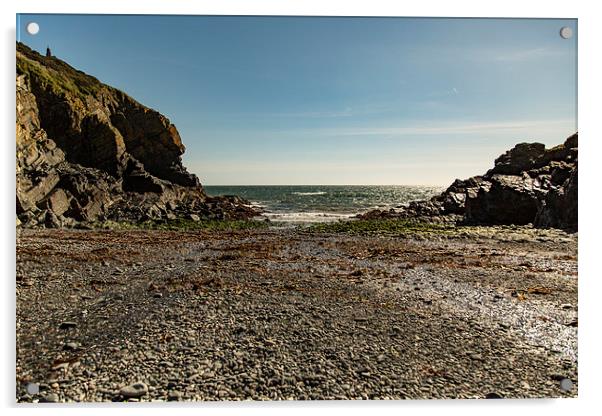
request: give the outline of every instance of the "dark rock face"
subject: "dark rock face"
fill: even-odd
[[[549,192],[546,197],[536,216],[535,222],[544,227],[548,227],[563,228],[576,231],[578,227],[578,206],[577,202],[578,186],[578,169],[576,166],[570,176],[562,186],[554,189]]]
[[[197,217],[201,219],[238,219],[247,218],[258,214],[242,199],[207,197],[197,177],[187,172],[180,159],[185,149],[176,127],[163,115],[140,104],[122,92],[106,85],[54,57],[44,57],[17,42],[17,89],[16,194],[18,220],[25,226],[44,226],[48,227],[73,226],[80,222],[91,222],[109,219],[133,221]]]
[[[550,149],[539,143],[522,143],[497,158],[493,168],[484,175],[456,181],[441,194],[428,201],[411,202],[400,210],[374,211],[361,215],[360,218],[417,218],[433,221],[455,221],[459,219],[463,223],[488,225],[531,224],[542,227],[554,227],[577,231],[577,189],[578,137],[577,133],[568,138],[563,144]]]
[[[488,180],[484,181],[475,192],[471,192],[466,200],[464,213],[467,221],[480,224],[518,224],[522,225],[532,223],[538,210],[538,201],[545,196],[545,192],[539,179],[514,175],[507,175],[495,174]]]
[[[147,171],[156,177],[184,186],[195,186],[199,184],[197,178],[186,171],[181,162],[181,155],[186,151],[177,130],[168,119],[156,111],[142,105],[120,91],[101,83],[96,79],[76,70],[64,62],[54,57],[43,57],[22,44],[17,43],[17,72],[28,77],[31,90],[37,101],[40,126],[65,154],[67,161],[103,170],[118,176],[124,168],[128,158],[123,156],[127,153],[142,163]]]
[[[475,197],[466,199],[465,222],[487,224],[532,224],[536,226],[561,228],[577,231],[577,203],[578,134],[574,134],[561,145],[541,151],[543,145],[531,145],[521,144],[496,160],[495,167],[485,175],[487,180],[491,184],[487,190],[480,189]],[[499,172],[515,172],[511,175],[501,175]]]
[[[518,175],[527,170],[535,168],[541,163],[546,151],[545,145],[538,143],[520,143],[496,159],[494,163],[496,166],[487,173],[491,175],[495,174]]]

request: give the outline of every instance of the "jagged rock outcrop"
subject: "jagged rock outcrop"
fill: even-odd
[[[484,175],[485,181],[466,200],[464,217],[466,222],[482,224],[532,224],[536,226],[566,228],[572,230],[577,230],[577,202],[576,181],[578,158],[578,135],[574,134],[561,145],[547,150],[542,144],[520,144],[497,159],[494,168]],[[564,192],[569,188],[573,190],[569,193]],[[574,180],[569,180],[574,174]],[[565,211],[570,206],[571,210]]]
[[[206,195],[197,177],[187,172],[180,159],[185,149],[176,127],[163,115],[137,102],[122,92],[104,84],[54,57],[45,57],[17,42],[17,56],[16,101],[17,105],[16,140],[16,193],[18,222],[26,226],[70,226],[109,219],[135,221],[150,219],[174,219],[180,217],[200,219],[247,218],[258,214],[244,200],[235,198],[213,198]]]
[[[399,210],[379,211],[370,211],[359,218],[417,218],[429,221],[458,221],[469,224],[502,225],[515,224],[522,225],[531,223],[536,226],[561,228],[573,231],[577,231],[577,196],[578,136],[576,132],[562,144],[550,149],[539,143],[520,143],[496,159],[493,168],[483,175],[470,178],[466,180],[457,180],[441,194],[427,201],[413,201]]]

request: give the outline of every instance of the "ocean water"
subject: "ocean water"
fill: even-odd
[[[227,195],[238,195],[250,201],[253,205],[262,207],[265,211],[264,216],[273,221],[304,223],[309,222],[325,222],[348,218],[373,209],[386,209],[399,206],[415,200],[428,199],[442,191],[441,187],[412,186],[324,185],[290,186],[204,186],[206,191],[210,196]]]

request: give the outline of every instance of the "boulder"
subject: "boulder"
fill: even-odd
[[[33,209],[36,205],[50,193],[59,182],[60,178],[57,172],[53,170],[46,172],[35,171],[26,176],[25,174],[18,178],[17,179],[17,213],[21,213],[25,211]]]
[[[479,176],[463,180],[457,179],[440,195],[431,200],[436,200],[441,202],[443,210],[443,213],[448,214],[464,215],[465,211],[466,200],[469,190],[477,190],[484,179]]]
[[[59,216],[66,212],[70,208],[73,198],[64,190],[59,188],[52,191],[52,192],[47,199],[47,209]]]
[[[56,228],[61,227],[61,223],[59,219],[56,214],[52,211],[51,210],[47,210],[44,214],[44,225],[49,228]]]

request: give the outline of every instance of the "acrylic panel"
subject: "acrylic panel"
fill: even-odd
[[[16,401],[23,402],[460,399],[577,397],[577,240],[578,236],[577,19],[562,19],[22,14],[17,16],[16,73]]]

